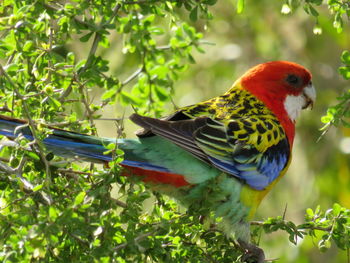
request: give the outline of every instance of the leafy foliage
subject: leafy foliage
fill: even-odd
[[[289,234],[289,241],[294,244],[297,244],[299,240],[306,236],[310,236],[318,242],[318,246],[321,251],[325,251],[331,247],[331,241],[334,241],[338,248],[343,249],[349,249],[350,245],[349,234],[349,220],[350,210],[340,206],[339,204],[335,203],[332,209],[327,210],[326,212],[322,212],[319,206],[313,211],[311,208],[306,209],[305,222],[297,226],[294,222],[284,220],[283,217],[270,218],[263,222],[253,222],[253,225],[261,226],[266,233],[270,233],[279,230],[283,230]]]
[[[39,142],[50,132],[49,126],[61,127],[84,133],[97,134],[95,120],[100,118],[103,110],[109,105],[116,104],[131,106],[140,113],[159,117],[163,112],[164,106],[170,101],[174,92],[174,84],[189,66],[195,62],[193,51],[203,53],[208,42],[204,41],[200,25],[210,26],[209,21],[214,18],[209,9],[216,4],[217,0],[185,1],[140,0],[136,1],[70,1],[60,2],[4,0],[0,8],[0,109],[12,116],[29,119],[29,126],[35,138],[35,144],[23,138],[17,138],[17,148],[2,147],[0,169],[0,259],[4,262],[69,261],[76,262],[232,262],[240,259],[243,252],[236,244],[211,225],[206,224],[195,211],[183,212],[175,203],[149,191],[137,182],[127,182],[118,175],[122,153],[112,145],[108,149],[115,152],[116,158],[108,167],[82,165],[51,156]],[[314,211],[307,209],[304,223],[297,225],[280,217],[268,219],[264,222],[256,222],[257,230],[253,232],[253,240],[257,240],[262,228],[268,233],[280,230],[287,232],[290,242],[295,243],[306,236],[310,236],[318,240],[318,246],[322,251],[329,248],[332,240],[339,249],[349,250],[349,210],[336,204],[324,213],[318,208]],[[322,119],[324,123],[349,126],[349,91],[339,98],[339,104],[329,109],[327,115]],[[327,5],[338,33],[342,33],[345,19],[349,17],[350,7],[346,1],[328,1]],[[319,7],[324,1],[307,1],[289,0],[282,6],[282,12],[288,14],[301,5],[315,20],[318,29]],[[106,54],[114,42],[122,43],[119,72],[111,72],[111,61]],[[348,51],[344,51],[340,59],[344,65],[338,71],[347,81],[350,77],[350,56]],[[89,46],[86,56],[81,58],[70,46],[75,42],[80,42],[81,46]],[[249,8],[246,0],[233,1],[239,15]],[[98,90],[101,100],[96,104],[91,94],[91,90]],[[123,124],[118,122],[118,136],[123,136]],[[151,209],[145,210],[146,202],[154,204]]]
[[[322,122],[326,124],[324,128],[328,128],[332,124],[337,125],[335,126],[342,125],[350,129],[350,120],[349,122],[350,114],[350,89],[338,98],[339,103],[335,106],[331,107],[327,110],[327,115],[322,118]],[[350,52],[346,50],[341,54],[341,60],[344,66],[339,67],[339,74],[343,76],[344,79],[349,80],[350,78]]]
[[[316,21],[316,29],[321,29],[318,24],[318,18],[320,14],[317,8],[327,2],[327,6],[329,11],[332,16],[333,20],[333,27],[336,28],[337,32],[340,33],[343,31],[344,22],[344,18],[349,20],[350,14],[349,8],[349,4],[347,1],[327,0],[329,1],[317,0],[308,0],[304,1],[296,0],[287,0],[285,4],[283,5],[282,9],[282,13],[289,14],[293,9],[297,9],[301,4],[306,13],[314,17]],[[318,31],[314,29],[315,34],[320,33],[323,31]]]

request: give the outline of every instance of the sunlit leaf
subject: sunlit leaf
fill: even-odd
[[[237,0],[237,14],[241,14],[243,11],[245,7],[245,0]]]

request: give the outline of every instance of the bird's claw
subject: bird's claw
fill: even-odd
[[[242,262],[249,263],[264,263],[265,261],[265,255],[263,250],[257,246],[254,245],[245,241],[238,239],[240,240],[237,240],[241,248],[244,250],[244,254],[242,258],[241,259]]]

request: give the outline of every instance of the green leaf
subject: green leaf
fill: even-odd
[[[323,1],[324,0],[309,0],[307,1],[316,5],[321,5]]]
[[[338,216],[340,214],[341,210],[342,207],[337,203],[334,203],[333,206],[333,214],[334,216]]]
[[[170,95],[169,92],[166,91],[163,87],[157,86],[153,86],[154,88],[155,94],[158,98],[160,101],[164,101],[168,99]]]
[[[131,104],[137,106],[142,104],[142,100],[140,98],[133,96],[130,94],[124,91],[123,90],[120,94],[120,98],[123,103],[127,104]]]
[[[103,146],[107,149],[110,150],[114,150],[116,148],[116,144],[114,143],[108,143],[110,144]]]
[[[309,5],[309,10],[311,14],[315,17],[318,17],[319,15],[318,11],[311,5]]]
[[[17,72],[19,68],[18,64],[14,63],[11,64],[7,65],[3,68],[8,72],[6,73],[10,73],[8,74],[12,73]]]
[[[58,216],[58,214],[56,208],[55,208],[52,206],[50,206],[49,209],[49,216],[52,221],[54,221]]]
[[[80,70],[81,68],[85,66],[86,60],[84,59],[80,61],[74,66],[76,67],[74,67],[76,71]]]
[[[32,189],[34,193],[35,192],[36,192],[42,189],[44,185],[42,184],[40,184],[36,186]]]
[[[64,5],[64,9],[68,10],[71,9],[73,10],[75,8],[73,4],[69,3],[67,3]]]
[[[338,4],[338,0],[328,0],[327,4],[331,6],[332,5]]]
[[[74,206],[80,205],[84,200],[85,196],[86,196],[86,192],[80,192],[75,198],[74,202]]]
[[[152,74],[152,79],[154,78],[158,78],[162,79],[166,78],[167,75],[169,71],[169,68],[167,66],[157,65],[159,66],[155,66],[150,72],[151,76]]]
[[[331,122],[334,118],[332,116],[326,115],[327,116],[322,116],[321,118],[321,122],[327,124]]]
[[[189,16],[191,20],[195,22],[196,20],[197,22],[198,16],[198,6],[196,6],[196,7],[192,9]]]
[[[51,96],[50,95],[48,102],[49,100],[50,105],[53,106],[57,111],[62,105],[58,100]]]
[[[75,54],[73,52],[69,52],[66,57],[67,58],[67,62],[71,64],[74,64],[75,60]]]
[[[116,90],[117,89],[113,88],[109,90],[108,90],[105,92],[103,94],[101,98],[102,100],[106,100],[111,98],[116,95]]]
[[[33,47],[34,45],[33,41],[29,40],[31,41],[26,41],[26,42],[23,47],[23,51],[26,52],[30,51]]]
[[[314,213],[312,209],[311,208],[307,208],[306,210],[306,214],[312,218],[313,216],[314,218]]]
[[[192,55],[190,54],[188,54],[188,58],[190,63],[195,64],[196,62]]]
[[[94,33],[95,32],[89,32],[89,33],[79,38],[81,42],[87,42]]]
[[[30,158],[36,161],[39,161],[40,159],[40,158],[36,153],[32,152],[28,152],[30,151],[26,152],[26,155]]]
[[[244,10],[245,6],[245,0],[238,0],[237,3],[237,14],[241,14]]]
[[[205,4],[211,5],[215,5],[217,2],[217,0],[206,0],[202,2]]]
[[[347,80],[349,80],[350,78],[350,67],[339,67],[339,69],[338,70],[341,75]]]
[[[344,50],[346,51],[343,51],[341,57],[341,61],[345,64],[350,66],[350,52],[348,50]]]

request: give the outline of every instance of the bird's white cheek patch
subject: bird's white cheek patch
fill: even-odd
[[[302,94],[298,96],[291,95],[287,95],[286,100],[285,98],[284,105],[285,109],[288,114],[289,118],[293,121],[295,121],[298,117],[299,116],[303,106],[305,103],[305,99],[303,95]]]

